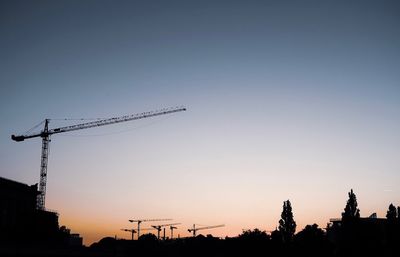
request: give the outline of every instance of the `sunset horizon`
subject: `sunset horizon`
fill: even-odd
[[[48,209],[58,213],[58,224],[83,238],[83,244],[88,247],[106,237],[131,240],[131,233],[121,229],[138,229],[129,219],[172,219],[166,222],[142,222],[142,228],[171,223],[180,223],[173,232],[175,237],[190,237],[192,225],[206,226],[225,225],[197,233],[222,238],[239,236],[244,231],[258,229],[269,234],[279,227],[284,201],[290,200],[297,233],[314,224],[324,230],[332,219],[341,219],[352,189],[356,195],[361,218],[386,219],[390,203],[397,208],[400,204],[400,84],[400,15],[400,4],[395,1],[213,1],[46,1],[5,0],[0,2],[0,58],[1,178],[24,184],[17,186],[39,196],[35,208],[41,211]],[[37,183],[37,192],[29,187]],[[141,234],[158,232],[142,230]]]

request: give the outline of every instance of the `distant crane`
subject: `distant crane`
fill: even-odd
[[[134,234],[138,232],[137,231],[133,229],[121,229],[121,230],[126,232],[130,232],[132,236],[131,239],[132,240],[134,240]]]
[[[132,234],[131,240],[134,240],[134,234],[138,232],[134,229],[121,229],[122,231],[129,232]],[[142,228],[142,230],[156,230],[153,228]]]
[[[174,226],[170,226],[171,234],[171,239],[173,239],[173,230],[178,228]]]
[[[223,224],[221,225],[209,226],[196,228],[195,225],[197,224],[193,224],[193,228],[189,229],[188,228],[188,232],[192,232],[193,233],[193,237],[196,237],[196,232],[199,230],[211,229],[214,228],[222,227],[226,226]]]
[[[135,220],[129,220],[129,222],[137,222],[138,226],[137,224],[137,229],[138,239],[140,235],[140,225],[142,222],[146,222],[163,221],[170,221],[173,219],[139,219]]]
[[[157,238],[160,239],[160,234],[161,228],[164,228],[163,240],[165,240],[165,227],[169,226],[178,225],[182,223],[173,223],[171,224],[154,225],[150,226],[157,230],[158,233]]]
[[[172,108],[165,108],[160,110],[140,113],[131,115],[127,115],[119,117],[112,118],[99,120],[85,123],[51,129],[48,128],[49,123],[50,119],[44,119],[44,128],[41,132],[37,133],[21,135],[12,135],[11,139],[17,142],[20,142],[30,138],[41,137],[42,139],[42,149],[40,171],[40,179],[39,188],[40,194],[38,195],[37,208],[41,210],[45,210],[45,197],[46,193],[47,173],[47,168],[49,151],[50,137],[51,135],[61,133],[84,129],[108,125],[118,123],[152,117],[162,115],[183,111],[186,111],[186,108],[182,107],[176,107]]]

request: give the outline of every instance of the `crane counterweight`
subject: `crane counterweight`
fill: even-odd
[[[19,142],[24,141],[24,137],[22,136],[17,136],[13,135],[12,134],[11,139],[17,142]]]

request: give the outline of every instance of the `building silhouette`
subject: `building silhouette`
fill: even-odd
[[[386,256],[386,254],[390,253],[390,237],[389,233],[390,227],[386,218],[377,218],[376,213],[368,217],[364,217],[349,219],[331,219],[327,229],[327,239],[334,244],[337,250],[339,256],[345,255],[345,254],[350,252],[355,256],[369,256],[373,255],[380,256]]]
[[[70,234],[68,230],[60,230],[58,218],[59,218],[58,212],[47,210],[41,210],[37,209],[37,197],[40,193],[37,188],[37,184],[29,185],[1,177],[0,178],[0,245],[6,245],[11,243],[26,244],[67,244],[71,241],[75,244],[82,242],[82,238],[77,234]],[[73,239],[71,239],[71,235],[73,235]]]

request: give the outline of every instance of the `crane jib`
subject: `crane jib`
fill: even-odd
[[[176,107],[174,108],[167,108],[156,111],[139,113],[140,114],[129,115],[101,120],[95,121],[63,127],[52,129],[45,132],[43,131],[35,134],[27,135],[11,135],[11,139],[17,142],[20,142],[30,138],[39,137],[43,137],[55,134],[72,131],[102,126],[129,121],[147,118],[162,115],[173,113],[175,112],[186,111],[186,107]]]
[[[89,128],[102,126],[134,120],[142,119],[172,113],[182,111],[186,111],[186,108],[182,107],[178,108],[173,108],[163,109],[158,111],[139,113],[141,114],[129,115],[122,116],[120,117],[112,118],[96,121],[85,123],[69,126],[53,129],[48,132],[49,134],[53,134],[77,130]]]

